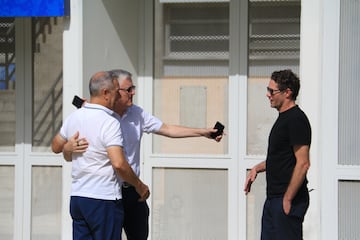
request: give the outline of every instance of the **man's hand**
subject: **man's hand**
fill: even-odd
[[[209,128],[207,129],[205,129],[205,131],[204,135],[206,138],[213,139],[211,136],[212,133],[216,133],[218,130],[219,129]],[[223,133],[222,134],[215,137],[214,140],[218,142],[220,142],[224,134],[225,136],[226,134],[223,130]]]
[[[288,215],[290,213],[291,207],[291,201],[286,199],[287,198],[283,198],[283,209],[285,214]]]
[[[250,192],[252,183],[254,182],[257,176],[257,170],[256,172],[255,168],[252,168],[250,172],[246,178],[244,187],[244,191],[246,195]]]
[[[69,153],[81,153],[85,152],[89,145],[86,139],[87,138],[80,138],[79,140],[79,132],[77,131],[68,141],[64,146],[63,151]]]
[[[253,167],[250,171],[245,181],[244,191],[246,195],[250,192],[252,183],[254,182],[256,178],[258,173],[263,172],[266,170],[266,163],[267,162],[263,161]]]
[[[144,202],[150,195],[150,192],[148,186],[141,182],[140,182],[136,188],[135,186],[136,191],[140,196],[141,197],[137,200],[140,202]]]

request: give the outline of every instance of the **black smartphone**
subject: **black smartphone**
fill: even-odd
[[[212,133],[211,132],[211,136],[213,139],[222,134],[223,134],[223,131],[225,127],[223,124],[218,121],[217,121],[214,127],[214,129],[216,129],[219,131]]]
[[[84,102],[84,100],[79,97],[76,95],[75,95],[72,102],[73,105],[78,108],[81,108]]]

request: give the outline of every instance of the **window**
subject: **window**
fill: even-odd
[[[277,113],[274,109],[271,109],[266,97],[266,87],[272,72],[283,69],[291,69],[297,74],[299,70],[300,36],[300,18],[301,4],[300,0],[276,1],[262,0],[249,0],[249,56],[248,97],[248,137],[247,154],[252,155],[265,155],[267,147],[267,137]]]
[[[32,142],[34,151],[50,151],[51,140],[59,130],[61,125],[62,119],[62,61],[63,57],[62,44],[63,22],[64,18],[60,17],[55,17],[51,18],[48,17],[44,18],[32,18],[33,71],[33,121],[33,131]]]
[[[161,3],[156,0],[155,9],[155,55],[154,66],[155,70],[154,85],[154,114],[166,123],[196,127],[205,128],[214,126],[215,122],[219,121],[227,126],[227,109],[229,62],[229,2],[215,3]],[[222,154],[227,152],[227,143],[225,139],[219,143],[211,142],[204,138],[176,139],[171,139],[154,136],[154,153],[182,153],[191,154],[195,153]]]
[[[15,141],[15,111],[16,101],[15,92],[15,74],[16,70],[15,47],[15,18],[0,18],[0,46],[1,44],[0,53],[0,108],[1,112],[0,119],[0,151],[14,151]]]

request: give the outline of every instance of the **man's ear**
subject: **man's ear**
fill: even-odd
[[[103,88],[102,90],[101,88],[101,94],[107,101],[108,99],[110,92],[107,88]]]
[[[286,97],[291,99],[292,97],[293,92],[292,91],[290,88],[288,88],[284,91],[286,91]]]

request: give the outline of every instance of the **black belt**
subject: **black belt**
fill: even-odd
[[[126,182],[123,182],[122,185],[123,188],[129,188],[134,187],[132,185]]]

